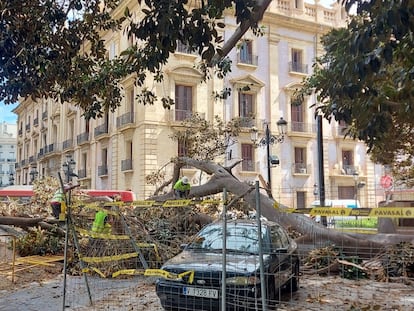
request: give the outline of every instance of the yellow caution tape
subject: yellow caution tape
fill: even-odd
[[[112,202],[106,202],[105,201],[104,206],[108,207],[113,206],[121,206],[125,205],[125,202],[119,201],[116,201]]]
[[[92,238],[98,239],[117,240],[127,240],[131,239],[131,237],[127,235],[116,235],[104,233],[99,233],[88,230],[83,229],[78,227],[75,227],[75,230],[84,236],[88,236]]]
[[[144,275],[145,271],[146,270],[132,269],[124,269],[113,273],[112,276],[114,278],[120,275]]]
[[[312,208],[310,211],[310,215],[313,216],[319,215],[324,216],[349,216],[351,212],[352,209],[350,208],[333,208],[320,207],[316,208]]]
[[[221,200],[208,199],[200,201],[201,204],[220,204],[222,201]]]
[[[414,208],[406,207],[377,207],[379,208],[374,208],[370,210],[369,216],[372,217],[393,218],[414,218]]]
[[[188,206],[193,201],[186,199],[188,200],[168,200],[164,202],[163,207],[177,207]]]
[[[111,256],[91,257],[81,257],[80,255],[80,259],[85,262],[92,263],[101,263],[113,261],[117,261],[127,259],[133,258],[138,256],[138,254],[136,253],[127,253],[125,254],[115,255]]]
[[[156,201],[152,200],[136,200],[138,201],[134,201],[130,204],[136,207],[153,207],[151,206],[155,205]]]
[[[144,275],[145,276],[153,276],[162,277],[166,279],[178,281],[182,280],[184,276],[188,275],[189,276],[188,283],[192,284],[194,280],[194,271],[187,271],[179,274],[175,274],[161,269],[146,269]]]
[[[101,276],[102,278],[106,278],[106,277],[103,272],[99,270],[100,269],[93,267],[89,267],[91,268],[83,268],[82,271],[84,273],[91,272],[91,271],[95,272]]]

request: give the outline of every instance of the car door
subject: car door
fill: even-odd
[[[272,226],[270,229],[270,235],[272,251],[272,262],[270,266],[271,272],[274,276],[276,289],[281,287],[288,282],[291,277],[292,273],[293,258],[290,253],[290,239],[282,228],[278,226]]]

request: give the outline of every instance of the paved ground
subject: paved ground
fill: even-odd
[[[292,295],[287,294],[283,297],[283,301],[277,310],[282,311],[286,310],[307,311],[315,310],[336,311],[378,310],[395,311],[409,311],[414,310],[414,286],[400,283],[381,283],[368,280],[355,281],[334,277],[307,276],[306,278],[302,277],[300,290]],[[93,296],[94,305],[90,306],[83,277],[69,277],[67,281],[66,306],[65,310],[77,311],[96,310],[120,310],[159,311],[163,310],[155,293],[152,280],[142,277],[126,280],[108,280],[89,279]],[[63,310],[63,275],[59,276],[49,281],[29,283],[18,289],[0,291],[0,311],[14,311],[23,309],[27,311],[48,311]]]

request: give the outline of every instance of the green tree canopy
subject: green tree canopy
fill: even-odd
[[[224,58],[247,29],[251,28],[254,32],[259,31],[258,23],[271,0],[199,0],[195,1],[179,0],[137,0],[142,18],[135,20],[128,7],[117,13],[126,1],[118,0],[6,0],[0,2],[0,99],[7,104],[17,102],[19,98],[33,98],[52,97],[60,102],[72,101],[82,108],[87,118],[101,117],[103,111],[114,110],[120,105],[122,97],[119,81],[126,76],[134,75],[138,86],[143,86],[147,74],[153,75],[156,80],[162,80],[162,67],[180,42],[199,53],[203,59],[201,65],[207,78],[210,68],[215,66],[215,71],[224,73],[230,69],[228,63]],[[135,44],[127,50],[122,52],[120,57],[109,60],[106,56],[105,44],[100,37],[105,30],[126,31],[129,37],[134,37]],[[219,29],[224,27],[222,20],[224,11],[233,7],[239,27],[234,36],[224,44]],[[158,99],[150,90],[144,90],[141,100],[144,104],[151,104]],[[173,103],[168,97],[161,101],[166,108]],[[130,1],[130,6],[135,5],[137,1]]]
[[[413,38],[414,22],[414,2],[407,0],[366,1],[348,0],[343,2],[348,10],[353,5],[357,5],[357,15],[351,16],[347,28],[334,29],[321,39],[326,53],[318,58],[312,75],[305,80],[303,88],[296,93],[299,100],[313,92],[317,93],[317,113],[322,113],[327,120],[345,121],[349,129],[348,135],[366,142],[374,161],[385,164],[411,163],[414,155],[413,140],[414,112],[413,107],[414,89],[413,85],[414,73],[414,42]]]

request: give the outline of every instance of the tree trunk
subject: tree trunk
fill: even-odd
[[[393,234],[379,234],[375,235],[369,234],[365,235],[361,234],[348,234],[332,229],[324,227],[305,215],[285,212],[286,206],[280,205],[278,209],[274,207],[275,201],[260,193],[261,212],[263,216],[270,220],[278,222],[286,228],[292,228],[304,235],[299,241],[304,242],[311,242],[315,245],[320,244],[330,245],[334,244],[343,247],[344,251],[348,253],[353,253],[364,254],[368,257],[376,253],[387,244],[393,244],[403,241],[409,242],[414,240],[413,236]],[[240,181],[231,173],[231,169],[222,166],[216,163],[205,161],[200,161],[188,158],[180,158],[180,161],[201,170],[211,176],[208,182],[202,185],[192,187],[190,193],[190,197],[199,198],[215,194],[222,192],[224,188],[229,192],[237,196],[244,195],[243,199],[253,208],[255,208],[256,202],[256,194],[251,185]],[[164,200],[173,198],[173,193],[171,192],[161,196],[155,196],[150,199],[154,200]]]
[[[0,216],[0,224],[3,225],[12,225],[17,226],[23,228],[25,228],[38,225],[38,224],[45,219],[41,218],[28,218],[18,217],[4,216]]]

